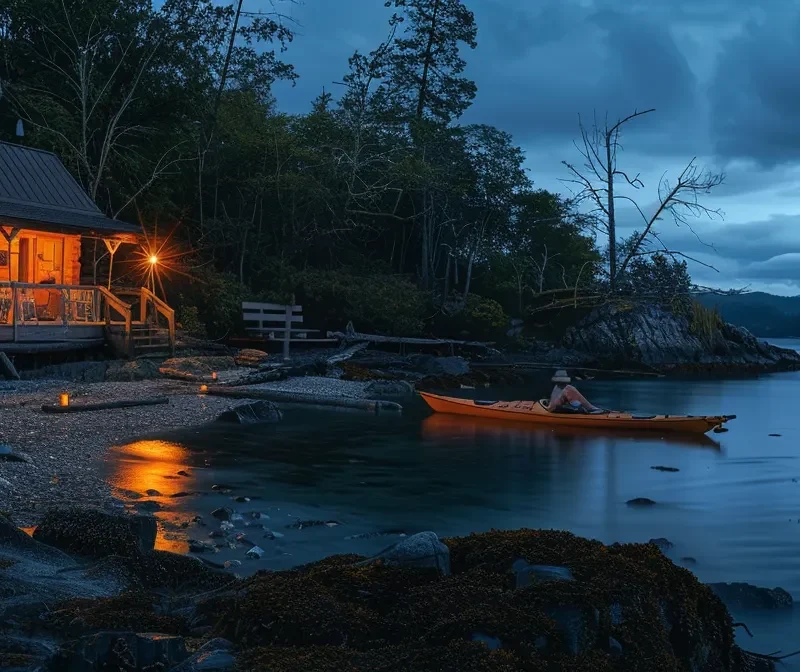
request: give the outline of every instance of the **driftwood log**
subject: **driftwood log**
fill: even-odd
[[[0,373],[7,378],[15,380],[19,380],[20,376],[13,364],[6,354],[4,352],[0,352]]]
[[[217,396],[239,399],[265,400],[280,403],[305,404],[357,409],[375,413],[390,412],[402,412],[402,406],[394,402],[378,400],[333,397],[301,393],[295,393],[273,390],[243,390],[239,389],[235,390],[219,386],[215,386],[208,389],[207,394]]]
[[[115,409],[142,406],[159,405],[168,404],[170,400],[166,397],[159,397],[136,400],[121,400],[117,401],[63,406],[57,405],[44,405],[41,407],[43,412],[50,413],[70,413],[92,411]]]
[[[421,345],[434,346],[438,345],[453,346],[457,345],[461,346],[488,349],[495,344],[491,342],[467,341],[463,340],[428,338],[383,336],[383,335],[366,334],[357,332],[328,332],[328,337],[338,339],[343,342],[408,345]]]
[[[274,369],[272,370],[258,371],[244,376],[240,378],[230,380],[218,384],[218,387],[236,387],[259,384],[269,382],[273,382],[283,380],[287,377],[286,371],[282,369]]]
[[[335,354],[327,358],[327,364],[330,365],[343,362],[349,360],[356,354],[368,348],[369,343],[365,342],[362,342],[346,348]]]

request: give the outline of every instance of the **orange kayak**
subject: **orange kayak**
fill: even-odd
[[[565,426],[581,428],[615,428],[633,430],[648,430],[703,434],[735,418],[735,415],[717,416],[682,416],[660,415],[645,416],[615,411],[605,411],[598,413],[551,412],[547,409],[548,401],[479,401],[442,396],[420,391],[421,396],[434,412],[539,424]]]

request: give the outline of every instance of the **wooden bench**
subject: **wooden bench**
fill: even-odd
[[[279,335],[283,343],[283,358],[289,360],[290,343],[338,343],[338,339],[328,338],[308,338],[309,333],[320,333],[320,330],[295,326],[303,323],[302,306],[296,305],[285,305],[268,303],[242,302],[243,317],[248,333],[270,340],[279,340],[275,335]]]

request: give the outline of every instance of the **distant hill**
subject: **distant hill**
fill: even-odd
[[[774,295],[762,292],[754,292],[745,294],[725,296],[707,295],[698,297],[699,302],[708,307],[716,307],[724,320],[735,325],[742,326],[758,337],[767,338],[781,338],[800,337],[800,295],[790,297]]]

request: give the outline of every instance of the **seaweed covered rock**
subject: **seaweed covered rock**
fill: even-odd
[[[338,556],[293,570],[253,577],[242,583],[235,597],[222,604],[216,635],[228,638],[244,650],[238,660],[240,670],[303,670],[311,672],[346,669],[356,672],[372,670],[618,670],[716,672],[750,669],[748,657],[734,644],[732,620],[724,604],[688,571],[676,566],[651,543],[608,546],[563,532],[521,530],[442,540],[449,550],[451,573],[447,576],[434,567],[393,566],[356,556]],[[517,588],[519,572],[527,570],[527,582]]]
[[[111,514],[98,509],[69,507],[51,509],[46,513],[33,533],[34,539],[43,543],[74,554],[96,557],[103,557],[111,555],[132,556],[138,552],[153,550],[157,531],[156,519],[151,516],[143,515]]]

